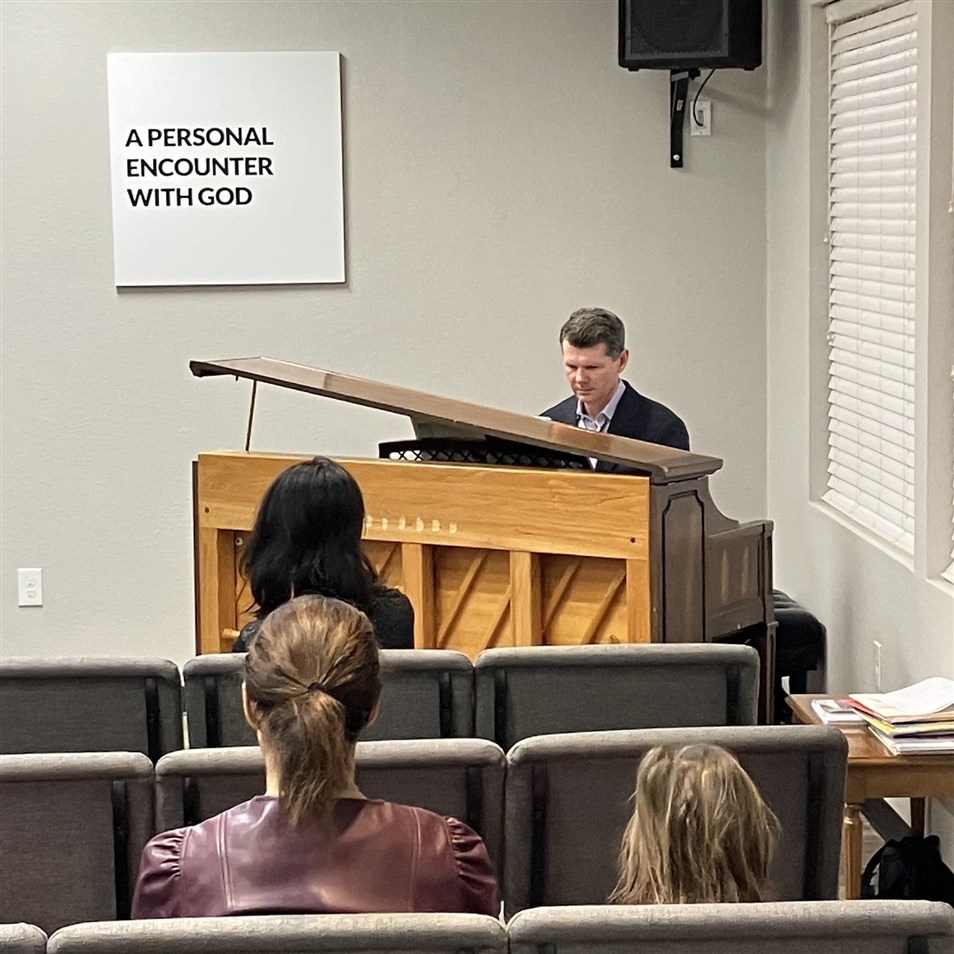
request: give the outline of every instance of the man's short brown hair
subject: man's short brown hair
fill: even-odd
[[[574,312],[561,328],[559,338],[561,345],[565,339],[575,348],[588,348],[604,343],[609,358],[618,358],[625,348],[625,328],[618,316],[608,310],[600,308],[581,308]]]

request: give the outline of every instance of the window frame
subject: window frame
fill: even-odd
[[[880,75],[865,67],[885,55],[881,45],[855,44],[853,39],[878,30],[891,46],[906,37],[913,37],[894,54],[900,63],[887,67],[893,90],[901,92],[917,79],[917,9],[911,0],[857,15],[859,4],[835,4],[825,10],[828,27],[828,122],[826,132],[828,174],[826,230],[829,258],[826,340],[828,344],[827,473],[824,501],[885,543],[913,556],[914,544],[916,297],[916,232],[905,208],[899,215],[888,207],[873,213],[852,209],[854,202],[873,199],[849,194],[861,184],[849,178],[847,185],[834,185],[835,170],[843,166],[862,174],[868,155],[880,158],[885,145],[901,164],[892,167],[915,179],[902,187],[917,215],[917,87],[903,98],[902,124],[915,123],[914,131],[903,128],[893,135],[906,141],[899,152],[892,139],[886,140],[883,126],[866,126],[836,108],[847,90],[835,85],[836,56],[851,63],[854,55],[845,49],[868,49],[873,57],[848,66],[841,82],[880,90]],[[898,243],[902,263],[886,283],[884,259],[873,265],[864,261],[873,221],[876,235]],[[882,116],[896,106],[874,106]],[[884,329],[895,326],[894,335]],[[863,143],[859,151],[851,144]]]
[[[943,55],[954,43],[954,5],[934,5],[927,0],[816,0],[811,49],[809,208],[811,239],[809,254],[809,494],[814,507],[920,576],[954,593],[951,543],[954,448],[950,376],[954,353],[954,216],[954,59]],[[917,182],[915,381],[915,520],[913,553],[904,553],[822,499],[827,489],[828,450],[828,389],[829,261],[827,240],[828,200],[830,21],[836,23],[866,15],[897,17],[895,8],[911,4],[918,14]]]

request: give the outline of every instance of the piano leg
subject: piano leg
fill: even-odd
[[[777,623],[773,621],[764,626],[751,640],[751,645],[759,652],[760,664],[760,681],[758,707],[758,724],[763,725],[774,724],[775,720],[774,698],[775,686],[775,639]]]
[[[775,647],[777,622],[773,621],[768,623],[751,625],[732,634],[717,637],[714,642],[752,646],[758,653],[760,662],[759,691],[757,709],[757,722],[761,725],[775,724],[774,700],[775,690]]]

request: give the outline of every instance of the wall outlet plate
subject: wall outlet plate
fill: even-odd
[[[693,136],[711,136],[712,101],[700,99],[693,107],[690,101],[688,111],[689,115],[690,133]],[[695,122],[698,117],[699,123]]]
[[[22,607],[27,606],[43,606],[42,583],[42,568],[18,568],[18,605]]]

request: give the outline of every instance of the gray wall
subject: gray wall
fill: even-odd
[[[193,646],[190,462],[199,451],[242,446],[248,388],[230,381],[191,379],[188,359],[265,354],[532,413],[566,394],[554,336],[563,318],[580,305],[604,304],[627,320],[633,354],[631,381],[684,415],[696,449],[727,460],[713,484],[716,500],[730,517],[766,515],[764,72],[717,74],[705,91],[714,101],[712,138],[690,140],[686,170],[668,169],[668,76],[662,72],[627,73],[616,66],[616,0],[540,2],[85,2],[3,3],[2,596],[3,652],[154,653],[182,661]],[[344,287],[281,287],[117,291],[113,286],[107,139],[106,54],[111,51],[341,50],[343,75],[348,285]],[[253,448],[373,456],[378,441],[407,435],[404,420],[275,391],[261,394]],[[16,567],[44,567],[45,607],[16,608]]]

